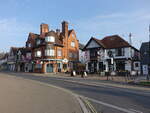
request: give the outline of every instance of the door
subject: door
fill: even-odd
[[[53,64],[47,64],[47,68],[46,69],[47,73],[49,73],[53,72]]]

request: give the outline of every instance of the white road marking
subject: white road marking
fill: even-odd
[[[137,110],[132,111],[134,110],[133,109],[131,110],[130,108],[130,110],[117,106],[110,104],[100,101],[87,97],[82,96],[80,97],[85,98],[96,103],[109,107],[126,113],[144,113]],[[139,112],[137,112],[137,111],[138,111]]]
[[[130,110],[135,112],[138,113],[144,113],[138,110],[132,109],[131,109]]]
[[[77,83],[85,85],[94,86],[101,86],[99,87],[103,86],[101,87],[111,88],[115,87],[116,88],[120,90],[121,90],[132,93],[143,94],[141,95],[145,94],[143,95],[149,95],[150,93],[150,92],[146,92],[136,91],[130,91],[133,89],[122,87],[113,86],[102,84],[104,83],[97,83],[99,84],[95,83],[89,83],[83,82],[72,80],[65,80],[61,79],[63,81],[68,82]],[[60,79],[56,79],[59,80],[60,80]],[[135,90],[136,90],[136,89],[135,88]],[[150,89],[149,88],[149,90],[150,90]]]

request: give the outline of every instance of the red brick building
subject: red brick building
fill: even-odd
[[[68,22],[64,21],[62,23],[62,30],[61,32],[58,28],[56,31],[50,30],[49,31],[49,26],[46,24],[41,24],[40,27],[40,34],[30,33],[26,42],[26,48],[32,49],[31,50],[32,61],[34,72],[40,72],[44,73],[53,72],[64,72],[69,71],[75,68],[76,68],[76,64],[79,60],[79,43],[77,39],[75,31],[73,29],[69,30],[68,27]]]

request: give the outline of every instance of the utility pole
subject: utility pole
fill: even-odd
[[[132,34],[130,32],[129,35],[129,42],[132,47],[132,40],[131,37],[132,39]]]
[[[131,73],[133,69],[133,63],[132,59],[133,61],[132,56],[132,35],[133,34],[129,33],[129,42],[131,46],[130,48],[130,52],[131,62]]]
[[[149,45],[148,43],[149,47],[148,53],[149,57],[148,60],[149,58],[148,65],[148,76],[150,76],[150,24],[149,27]],[[149,80],[149,77],[148,78]]]

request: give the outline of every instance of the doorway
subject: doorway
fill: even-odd
[[[53,71],[53,64],[47,64],[46,71],[48,73],[52,73]]]

